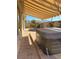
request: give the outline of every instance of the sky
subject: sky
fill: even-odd
[[[37,20],[41,20],[41,19],[31,16],[26,16],[26,20],[28,21]]]
[[[53,21],[57,21],[61,20],[61,16],[57,16],[55,17],[54,17],[42,20],[42,22],[48,22]],[[37,20],[41,20],[41,19],[31,16],[26,16],[26,20],[28,21]]]

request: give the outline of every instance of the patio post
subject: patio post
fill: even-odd
[[[25,24],[24,19],[24,13],[21,13],[20,16],[20,29],[22,36],[24,31],[24,25],[25,27],[24,22]]]
[[[23,35],[24,27],[24,15],[25,17],[24,10],[24,1],[22,0],[18,0],[17,8],[18,8],[19,20],[19,26],[21,37]]]

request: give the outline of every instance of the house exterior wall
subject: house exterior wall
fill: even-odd
[[[43,27],[61,27],[61,21],[58,21],[54,22],[45,22],[40,25]]]

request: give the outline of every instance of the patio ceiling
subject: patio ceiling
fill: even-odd
[[[60,9],[61,9],[60,3],[61,5],[61,0],[18,0],[18,8],[20,11],[21,12],[25,13],[24,14],[33,16],[43,19],[49,18],[60,15],[61,11]]]

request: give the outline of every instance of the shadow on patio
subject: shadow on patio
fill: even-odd
[[[20,47],[17,57],[17,59],[48,59],[48,57],[44,54],[43,53],[41,50],[40,48],[39,50],[39,48],[35,42],[34,42],[31,34],[28,36],[23,37],[20,43]],[[52,59],[61,59],[57,57],[59,56],[60,58],[60,55],[56,56],[55,55],[51,55],[50,58],[50,59],[54,58]]]
[[[39,59],[36,51],[33,45],[30,45],[29,40],[29,38],[27,37],[23,37],[20,44],[20,48],[18,54],[17,59]]]

